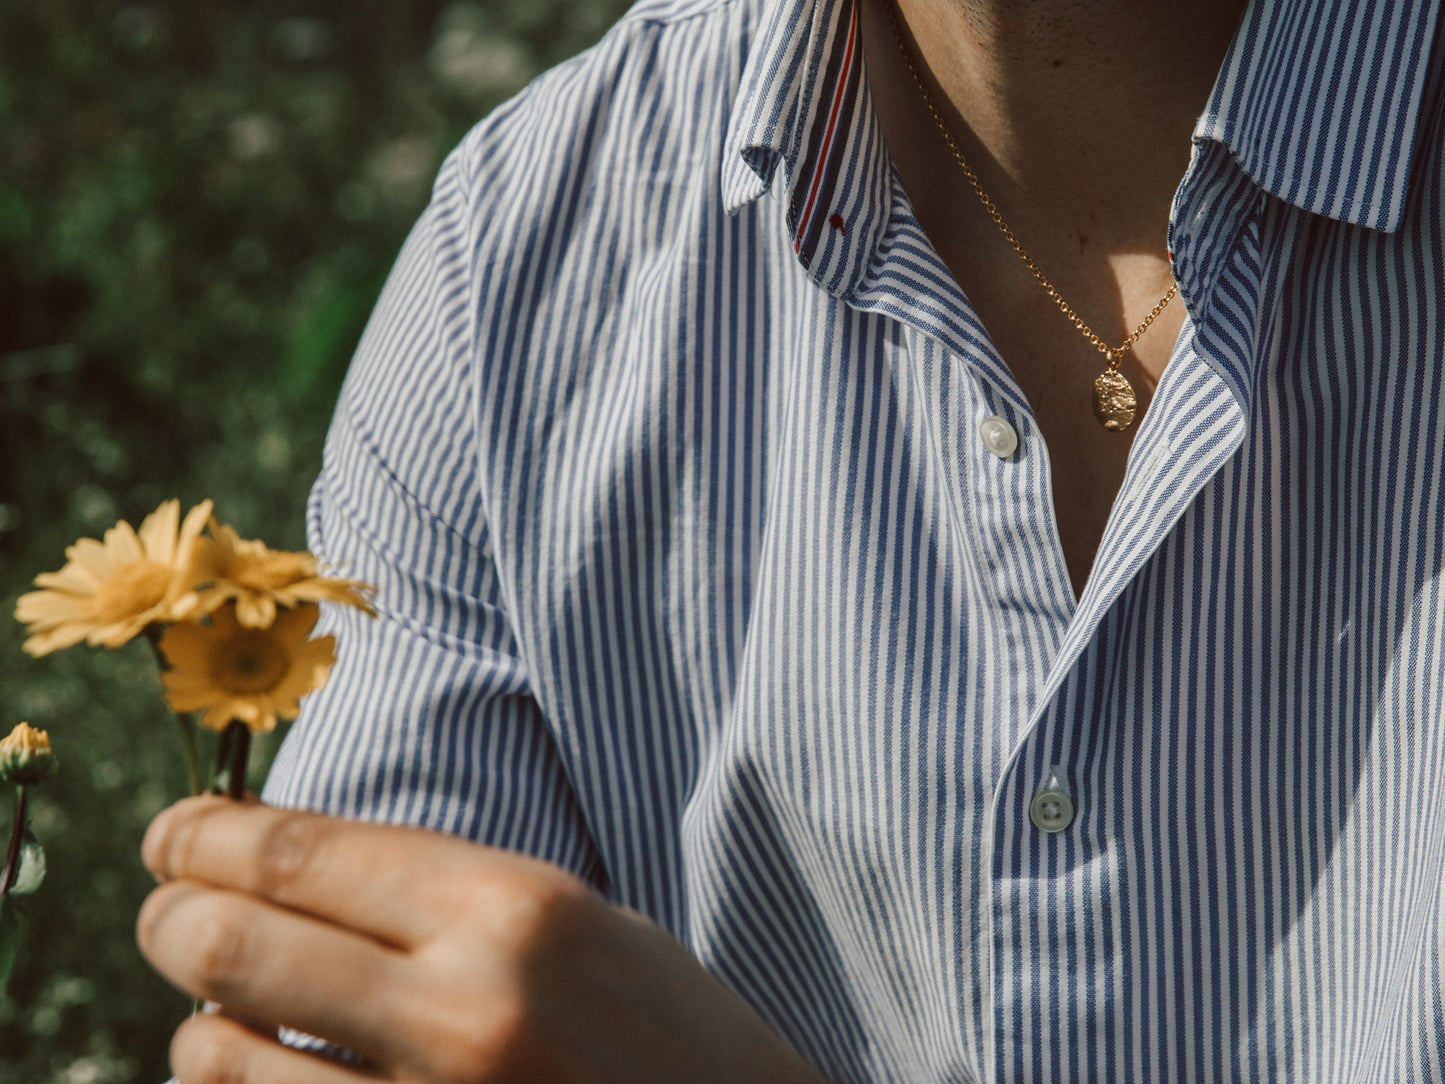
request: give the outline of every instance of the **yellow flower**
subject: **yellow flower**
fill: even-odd
[[[331,636],[308,639],[320,611],[315,603],[306,603],[279,611],[269,628],[248,628],[239,623],[235,604],[228,601],[210,615],[210,625],[188,622],[173,625],[163,634],[159,645],[170,667],[163,675],[167,701],[176,712],[204,711],[203,725],[221,731],[233,720],[241,720],[254,732],[273,731],[278,718],[293,719],[299,712],[299,698],[324,684],[334,660],[335,639]]]
[[[227,601],[235,601],[237,619],[245,628],[265,628],[275,620],[278,605],[284,607],[327,600],[354,606],[374,616],[375,611],[365,594],[372,588],[357,581],[320,575],[315,557],[311,553],[271,550],[262,541],[241,539],[236,531],[212,518],[209,527],[210,538],[201,540],[198,575],[212,584],[200,592],[200,609],[205,613]]]
[[[169,499],[143,521],[138,532],[123,520],[104,534],[104,542],[84,537],[66,550],[68,562],[59,572],[38,574],[34,582],[40,589],[20,596],[14,616],[29,626],[24,649],[35,657],[85,641],[94,646],[120,647],[153,623],[180,620],[194,611],[199,601],[193,590],[192,565],[195,545],[213,505],[207,500],[190,510],[181,524],[178,501]]]
[[[0,780],[22,785],[39,783],[49,771],[53,763],[53,755],[47,732],[30,727],[27,723],[22,722],[5,738],[0,741]]]

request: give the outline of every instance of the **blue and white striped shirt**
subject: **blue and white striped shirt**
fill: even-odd
[[[331,612],[342,660],[286,741],[267,791],[272,801],[440,829],[552,859],[667,928],[836,1082],[1445,1081],[1445,315],[1445,85],[1435,0],[1254,0],[1229,50],[1173,207],[1169,244],[1188,319],[1141,428],[1086,590],[1076,602],[1055,531],[1048,453],[1017,383],[919,226],[892,170],[869,99],[851,5],[839,0],[644,0],[595,49],[545,76],[480,125],[448,161],[371,322],[342,395],[311,510],[312,546],[381,589],[381,620]],[[1055,765],[1077,813],[1061,832],[1035,828],[1029,804]],[[1013,427],[1018,449],[1001,459],[979,435],[993,416]]]

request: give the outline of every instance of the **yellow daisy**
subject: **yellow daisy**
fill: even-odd
[[[352,605],[374,616],[375,611],[365,594],[372,588],[357,581],[321,575],[312,553],[271,550],[262,541],[241,539],[234,529],[211,518],[208,539],[201,539],[198,575],[212,583],[200,592],[200,608],[204,613],[227,601],[234,601],[239,622],[245,628],[265,628],[275,620],[278,608],[325,600]]]
[[[320,611],[313,602],[279,610],[272,624],[264,628],[247,628],[239,622],[235,603],[227,602],[210,614],[210,625],[190,621],[169,627],[159,642],[169,667],[163,675],[167,701],[176,712],[204,711],[202,724],[219,732],[236,719],[256,733],[274,730],[278,718],[294,719],[299,712],[300,697],[324,685],[334,660],[335,637],[308,638]]]
[[[20,596],[14,616],[29,626],[24,649],[35,657],[85,641],[94,646],[120,647],[153,623],[183,619],[195,610],[199,601],[193,590],[192,565],[196,541],[212,509],[209,499],[191,509],[180,523],[179,501],[169,499],[143,521],[138,532],[123,520],[106,532],[103,541],[84,537],[66,550],[68,562],[59,572],[43,573],[34,578],[38,590]]]

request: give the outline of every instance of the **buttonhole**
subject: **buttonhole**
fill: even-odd
[[[1153,480],[1172,451],[1172,444],[1166,441],[1155,448],[1142,467],[1137,484],[1141,487],[1148,486]]]

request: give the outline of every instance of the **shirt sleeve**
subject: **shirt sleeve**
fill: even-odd
[[[476,231],[483,216],[457,154],[442,168],[430,206],[408,238],[360,344],[340,397],[308,510],[308,543],[323,565],[377,586],[375,619],[349,608],[327,607],[317,631],[337,636],[337,661],[324,688],[310,695],[279,752],[263,795],[271,803],[369,820],[422,826],[541,857],[597,883],[599,862],[550,730],[533,692],[527,667],[505,605],[506,585],[498,572],[478,468],[475,314],[479,293]]]

